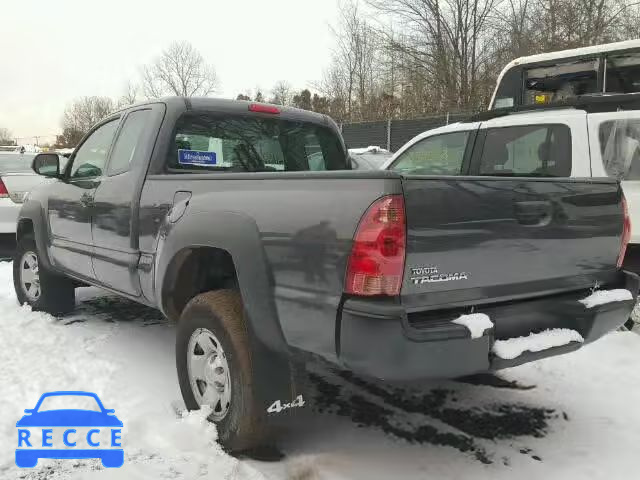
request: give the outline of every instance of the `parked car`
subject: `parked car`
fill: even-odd
[[[514,109],[527,110],[537,106],[551,112],[550,107],[562,108],[587,102],[590,106],[586,113],[589,124],[575,125],[573,130],[583,142],[584,158],[574,156],[573,164],[585,166],[592,164],[596,166],[592,172],[584,168],[577,168],[578,173],[571,176],[600,176],[604,174],[621,180],[631,217],[632,231],[624,267],[640,273],[640,99],[640,83],[636,81],[640,68],[640,39],[633,39],[624,41],[545,53],[517,58],[508,63],[500,73],[488,109],[499,109],[504,113]],[[580,112],[576,112],[576,118],[580,121]],[[598,101],[602,101],[600,108],[596,107]]]
[[[417,136],[405,145],[385,164],[384,168],[406,173],[462,175],[488,175],[506,177],[526,176],[572,178],[612,178],[621,181],[630,218],[629,244],[624,257],[624,268],[640,274],[640,97],[636,95],[609,95],[598,97],[584,97],[568,101],[563,104],[532,106],[482,113],[466,121],[427,131]],[[475,165],[469,159],[480,158]]]
[[[0,152],[0,235],[4,234],[15,235],[17,217],[25,195],[29,191],[35,186],[43,182],[44,178],[34,172],[31,168],[31,163],[36,154],[13,152]]]
[[[375,146],[370,146],[365,148],[353,148],[348,150],[351,161],[352,168],[358,170],[376,170],[382,168],[385,163],[393,156],[388,150]]]
[[[176,365],[182,395],[189,410],[209,405],[222,445],[235,452],[265,444],[272,419],[308,404],[303,390],[294,380],[299,362],[311,353],[350,370],[392,382],[459,376],[503,368],[576,349],[624,323],[632,310],[638,289],[638,277],[619,268],[629,232],[620,185],[610,178],[568,179],[563,165],[572,157],[564,142],[558,164],[528,165],[531,153],[524,147],[502,157],[471,156],[470,137],[481,143],[492,132],[477,122],[451,127],[458,130],[412,142],[397,155],[389,170],[353,171],[337,125],[325,115],[286,107],[218,99],[170,98],[129,107],[104,118],[81,142],[60,174],[57,154],[39,154],[33,168],[53,180],[34,189],[20,211],[13,279],[18,301],[57,315],[74,309],[74,288],[80,284],[95,285],[157,309],[176,322]],[[557,114],[540,127],[564,139]],[[518,162],[510,176],[495,174],[510,159]],[[523,133],[503,133],[505,143],[527,137]],[[553,167],[556,177],[532,174]],[[520,170],[520,155],[528,166]]]

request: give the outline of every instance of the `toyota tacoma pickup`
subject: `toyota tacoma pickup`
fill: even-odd
[[[181,391],[188,409],[208,408],[222,444],[232,452],[262,446],[272,419],[308,404],[294,379],[298,359],[312,354],[360,374],[393,382],[459,376],[499,369],[576,349],[626,322],[638,292],[638,278],[620,268],[630,228],[619,183],[610,178],[568,178],[533,170],[507,176],[481,170],[481,157],[471,155],[470,143],[486,141],[477,131],[462,132],[406,157],[394,171],[353,171],[339,130],[328,116],[280,106],[224,100],[170,98],[129,107],[105,118],[86,135],[61,171],[57,154],[43,153],[34,158],[33,170],[50,178],[28,195],[18,216],[14,279],[18,302],[59,315],[74,308],[74,288],[91,284],[157,309],[176,324],[176,364]],[[425,161],[437,164],[426,176],[419,165]],[[527,145],[515,150],[526,156]]]

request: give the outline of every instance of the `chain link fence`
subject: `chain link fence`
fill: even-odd
[[[463,120],[471,116],[473,112],[456,112],[442,114],[416,119],[379,121],[341,124],[341,129],[347,148],[358,148],[370,146],[378,146],[394,152],[419,133],[445,125]]]

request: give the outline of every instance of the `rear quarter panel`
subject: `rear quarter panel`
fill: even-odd
[[[279,325],[287,345],[335,359],[335,322],[342,295],[346,262],[350,251],[352,238],[360,218],[371,203],[384,194],[401,193],[400,178],[387,172],[356,172],[318,173],[263,174],[175,175],[150,176],[145,184],[141,200],[141,249],[162,257],[164,246],[172,236],[171,228],[163,231],[160,227],[163,223],[176,191],[192,191],[192,198],[184,216],[173,229],[197,215],[197,234],[184,234],[184,247],[193,241],[227,249],[233,258],[250,323],[257,325],[264,323]],[[272,304],[253,301],[257,297],[273,299]],[[159,270],[155,290],[158,295],[162,274]],[[263,276],[264,282],[255,281]]]

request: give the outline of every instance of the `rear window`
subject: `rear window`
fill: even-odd
[[[525,74],[525,91],[523,104],[546,104],[574,98],[581,95],[599,92],[597,77],[599,66],[599,58],[585,61],[566,61],[557,65],[528,69]]]
[[[172,149],[169,154],[168,165],[170,170],[217,172],[322,171],[348,169],[347,158],[338,135],[326,127],[310,123],[268,118],[245,116],[220,116],[202,113],[185,115],[178,121]]]
[[[621,119],[602,122],[599,128],[599,136],[601,155],[602,159],[607,175],[622,180],[640,180],[640,119]]]
[[[480,162],[480,174],[496,176],[531,176],[554,177],[569,177],[571,170],[571,140],[569,128],[565,125],[532,125],[487,129],[486,136]]]

